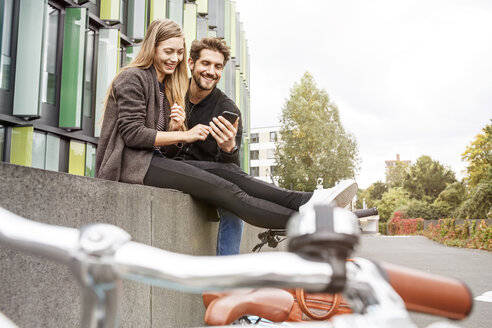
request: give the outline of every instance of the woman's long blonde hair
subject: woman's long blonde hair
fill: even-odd
[[[115,77],[108,90],[104,104],[104,109],[106,109],[107,101],[111,95],[114,99],[113,87],[113,83],[120,73],[128,68],[135,67],[143,69],[147,69],[153,64],[155,51],[158,44],[163,41],[176,37],[182,37],[184,46],[183,60],[177,66],[172,75],[166,75],[164,80],[165,86],[165,94],[170,106],[176,103],[185,109],[185,97],[189,83],[188,79],[187,54],[183,31],[179,25],[173,21],[168,19],[155,19],[149,26],[143,41],[139,52],[133,61],[119,72]]]

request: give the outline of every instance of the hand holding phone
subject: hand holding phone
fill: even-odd
[[[222,116],[226,119],[232,124],[234,124],[236,121],[238,117],[239,116],[235,113],[229,111],[225,111],[220,115]]]

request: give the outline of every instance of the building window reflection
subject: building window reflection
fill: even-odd
[[[59,10],[49,5],[47,7],[47,19],[45,25],[44,50],[43,57],[42,93],[41,95],[43,103],[55,104],[57,77],[56,73],[58,33],[59,21],[60,14]]]
[[[0,38],[1,55],[0,58],[0,88],[6,90],[10,90],[11,52],[11,42],[12,24],[12,20],[13,0],[6,0],[0,2],[0,12],[2,13],[1,18],[2,22],[0,28],[1,33]]]

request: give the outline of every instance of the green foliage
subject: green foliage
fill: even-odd
[[[357,198],[356,207],[359,208],[363,208],[363,201],[365,200],[367,208],[375,207],[375,202],[381,199],[383,195],[388,189],[387,185],[381,181],[377,181],[369,186],[367,189],[363,190],[359,189],[357,194]]]
[[[479,219],[492,218],[492,180],[489,180],[478,184],[471,192],[471,197],[465,201],[459,210],[458,217],[461,219]]]
[[[434,206],[424,201],[415,199],[411,199],[409,202],[402,207],[397,209],[397,210],[405,213],[405,218],[422,218],[428,220],[433,219],[437,219],[436,210]]]
[[[409,203],[410,201],[409,195],[407,191],[400,187],[392,188],[387,191],[383,195],[381,199],[375,202],[375,206],[377,207],[379,214],[380,220],[384,222],[390,218],[395,210],[396,209],[401,207]]]
[[[429,224],[423,232],[423,235],[433,240],[444,244],[450,246],[472,248],[487,250],[492,252],[492,226],[487,226],[485,220],[481,220],[477,227],[476,220],[465,220],[461,225],[457,225],[454,219],[440,219],[437,225],[433,224]]]
[[[436,218],[444,218],[455,217],[458,209],[466,198],[467,194],[467,191],[463,183],[459,182],[454,182],[456,183],[449,184],[439,195],[432,205],[434,206]]]
[[[466,181],[471,188],[475,188],[483,181],[492,181],[492,125],[489,124],[483,128],[482,133],[476,135],[474,139],[462,155],[462,160],[468,162],[468,165],[466,169],[467,173]]]
[[[304,191],[312,191],[316,186],[316,181],[319,177],[323,178],[325,187],[331,186],[341,179],[354,177],[359,164],[357,144],[354,137],[345,131],[340,121],[339,112],[335,104],[331,102],[326,91],[318,89],[312,76],[306,72],[299,83],[295,84],[291,90],[290,97],[284,106],[281,118],[281,128],[280,133],[283,137],[276,143],[276,152],[277,170],[279,177],[279,183],[282,187]]]
[[[386,235],[388,234],[387,229],[387,222],[378,222],[379,228],[379,233],[382,235]]]
[[[409,172],[409,165],[406,163],[399,161],[397,161],[395,166],[390,166],[386,173],[386,183],[387,183],[389,187],[393,188],[394,187],[402,187],[406,176]]]
[[[448,184],[456,182],[456,179],[453,171],[445,167],[437,161],[432,160],[430,156],[420,156],[414,165],[410,166],[410,170],[404,179],[403,186],[409,193],[411,198],[429,202],[433,202],[438,196],[447,186]]]

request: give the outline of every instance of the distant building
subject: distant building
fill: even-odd
[[[280,137],[279,133],[280,127],[275,125],[274,127],[252,128],[250,131],[250,175],[267,182],[277,184],[278,180],[278,176],[276,174],[276,170],[277,164],[275,160],[275,141]]]
[[[411,160],[400,160],[400,155],[398,154],[396,154],[396,160],[386,160],[385,163],[385,173],[387,174],[389,170],[389,168],[394,167],[398,164],[396,163],[401,163],[407,165],[407,166],[411,165]]]

